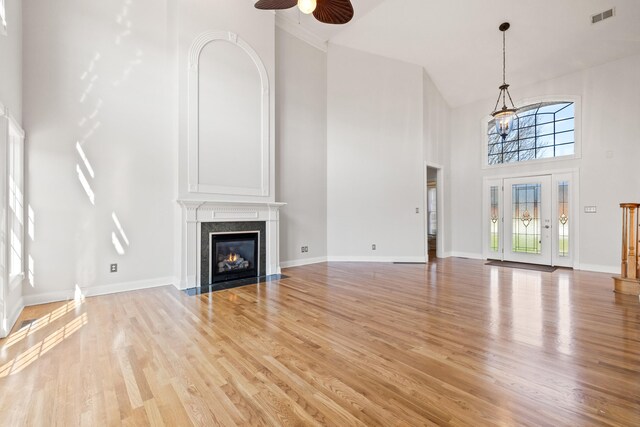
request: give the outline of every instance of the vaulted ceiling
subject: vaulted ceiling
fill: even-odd
[[[353,21],[343,26],[323,25],[304,15],[300,17],[300,25],[318,37],[333,43],[420,65],[425,68],[449,104],[454,107],[496,95],[498,86],[501,82],[501,35],[497,28],[501,22],[508,21],[513,25],[507,34],[507,81],[513,85],[514,97],[517,97],[517,87],[542,81],[624,57],[640,53],[640,0],[450,0],[444,1],[422,0],[352,0],[356,13]],[[615,7],[615,16],[597,24],[591,24],[591,15]],[[296,9],[283,12],[298,21]]]

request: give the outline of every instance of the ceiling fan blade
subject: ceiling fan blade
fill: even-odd
[[[346,24],[354,17],[354,10],[350,0],[317,0],[317,7],[313,14],[317,20],[324,23],[331,24]]]
[[[255,8],[265,10],[273,10],[286,9],[291,8],[296,6],[298,2],[297,0],[260,0],[255,3]]]

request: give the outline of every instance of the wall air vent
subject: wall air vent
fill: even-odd
[[[612,17],[615,15],[615,9],[613,8],[594,15],[592,15],[591,20],[592,24],[595,24]]]

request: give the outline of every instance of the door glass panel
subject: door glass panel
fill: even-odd
[[[493,252],[498,252],[499,250],[499,190],[498,186],[491,186],[490,189],[491,204],[490,217],[490,250]]]
[[[558,183],[558,239],[558,255],[561,257],[569,257],[569,197],[568,193],[569,185],[568,181],[562,181]]]
[[[541,229],[540,214],[541,184],[518,184],[512,186],[512,235],[513,243],[512,248],[513,252],[535,254],[541,254]]]

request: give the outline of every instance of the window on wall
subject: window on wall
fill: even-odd
[[[7,26],[6,17],[6,0],[0,0],[0,34],[5,35],[6,35]]]
[[[9,133],[8,158],[9,208],[8,229],[10,238],[9,243],[10,254],[9,255],[9,278],[11,283],[16,287],[21,282],[14,280],[21,278],[24,271],[23,256],[24,222],[23,194],[24,182],[24,170],[23,172],[24,152],[23,137],[15,128],[10,122]]]
[[[496,253],[499,252],[500,246],[500,237],[499,232],[500,227],[499,194],[499,186],[491,186],[490,189],[490,247],[491,251]]]
[[[506,164],[533,160],[575,155],[575,104],[571,102],[554,102],[552,103],[540,103],[524,107],[518,110],[517,116],[514,120],[512,130],[504,141],[496,132],[494,120],[488,122],[488,165]]]
[[[563,257],[569,257],[569,181],[562,181],[558,183],[558,256]]]

